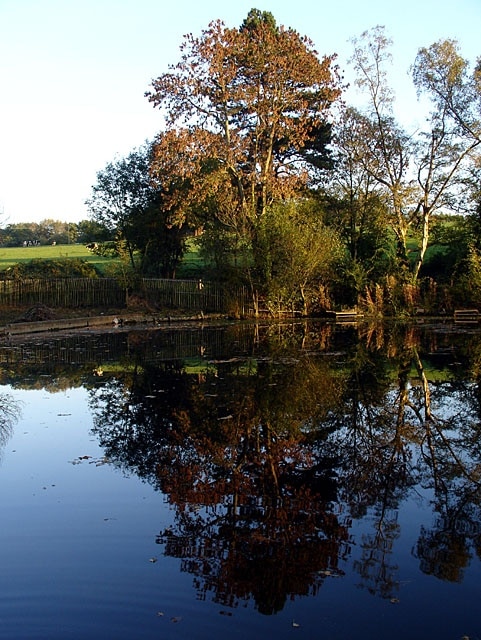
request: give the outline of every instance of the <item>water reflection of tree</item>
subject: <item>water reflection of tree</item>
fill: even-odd
[[[313,363],[303,358],[286,364],[269,360],[252,362],[219,362],[196,375],[189,375],[172,365],[154,369],[144,368],[138,370],[128,391],[116,382],[111,382],[95,395],[96,432],[107,454],[158,486],[176,507],[176,526],[160,534],[158,541],[165,544],[166,553],[182,558],[183,568],[195,574],[198,591],[204,595],[210,591],[215,601],[231,604],[253,597],[260,611],[271,613],[282,608],[287,597],[315,593],[326,577],[339,572],[339,562],[347,553],[347,529],[331,507],[336,495],[335,481],[330,474],[331,461],[324,458],[317,442],[325,436],[314,428],[339,396],[340,376],[323,363]]]
[[[340,414],[331,414],[332,435],[329,444],[342,462],[338,469],[340,499],[347,504],[354,517],[368,514],[372,521],[371,531],[363,536],[361,543],[361,557],[355,561],[355,567],[362,579],[361,585],[384,597],[394,598],[399,588],[396,565],[391,559],[394,542],[399,534],[397,515],[399,504],[417,484],[432,490],[437,517],[432,529],[423,526],[416,550],[422,570],[443,579],[457,580],[470,558],[468,548],[479,538],[480,494],[479,405],[473,417],[466,415],[466,392],[453,394],[453,380],[429,381],[420,352],[423,348],[422,333],[415,327],[410,327],[397,336],[384,336],[386,342],[370,335],[368,340],[360,342],[351,363],[351,372]],[[471,395],[470,406],[476,406],[476,400]],[[384,358],[387,349],[390,359]]]
[[[432,408],[424,423],[425,428],[420,448],[424,474],[423,481],[424,485],[432,488],[434,496],[434,505],[437,516],[431,529],[423,526],[416,549],[422,570],[441,579],[458,582],[462,579],[464,569],[469,563],[473,551],[479,555],[479,541],[481,537],[481,462],[480,455],[481,427],[477,411],[474,415],[466,411],[468,389],[459,395],[459,384],[456,393],[445,388],[452,385],[438,384],[431,395]],[[472,387],[471,392],[478,393]]]
[[[12,435],[14,426],[19,417],[20,410],[20,406],[19,402],[15,400],[11,394],[3,392],[0,395],[0,453]]]
[[[397,597],[400,583],[393,551],[400,531],[397,519],[399,505],[419,483],[432,490],[438,517],[432,527],[424,526],[416,550],[422,569],[443,579],[458,580],[469,559],[469,545],[479,548],[479,419],[479,409],[465,417],[466,398],[475,407],[477,394],[466,383],[453,400],[454,379],[430,380],[425,367],[426,355],[437,349],[431,342],[426,349],[420,330],[373,333],[345,353],[334,355],[332,335],[303,330],[295,342],[303,351],[290,352],[287,334],[265,355],[246,360],[235,357],[206,364],[193,374],[174,361],[155,366],[140,364],[123,380],[112,379],[92,394],[97,435],[107,455],[127,469],[133,470],[165,493],[176,510],[175,524],[157,536],[167,554],[181,558],[183,569],[192,573],[200,595],[230,606],[253,597],[260,611],[270,613],[281,609],[287,598],[316,592],[324,580],[339,573],[349,554],[349,520],[370,517],[371,527],[361,540],[361,552],[354,562],[364,588],[387,599]],[[316,339],[324,351],[313,353]]]
[[[471,548],[479,549],[481,512],[480,505],[481,496],[480,421],[479,385],[473,385],[465,367],[460,378],[451,375],[440,380],[429,381],[420,352],[422,348],[422,336],[418,330],[411,328],[396,355],[400,363],[399,370],[398,423],[409,436],[411,442],[410,449],[416,453],[415,480],[433,492],[435,517],[432,527],[422,526],[415,552],[420,561],[421,570],[444,580],[460,581],[471,556]],[[433,344],[433,334],[430,334],[429,354],[435,352],[438,345]],[[462,341],[463,349],[467,342],[472,346],[480,343],[478,336],[474,341]],[[461,350],[457,350],[457,358],[465,358]],[[448,347],[454,356],[452,341]]]
[[[370,531],[363,534],[359,547],[361,554],[353,563],[362,580],[360,584],[372,593],[391,599],[396,597],[399,587],[398,568],[392,559],[394,544],[400,532],[397,517],[399,504],[417,481],[412,452],[413,428],[406,420],[410,355],[403,351],[395,361],[385,358],[383,334],[382,338],[370,336],[372,342],[360,342],[351,357],[349,381],[345,386],[339,413],[332,412],[329,418],[332,432],[328,444],[339,460],[337,471],[339,482],[339,497],[354,518],[362,518],[368,515],[372,523]]]

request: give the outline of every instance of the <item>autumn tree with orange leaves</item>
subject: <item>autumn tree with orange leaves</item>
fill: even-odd
[[[334,55],[319,57],[310,40],[292,29],[277,25],[271,13],[252,9],[240,28],[227,28],[222,21],[211,22],[198,38],[189,33],[182,44],[180,61],[152,82],[152,89],[146,95],[151,103],[166,115],[166,128],[157,138],[152,169],[154,178],[168,191],[173,224],[182,224],[193,215],[209,220],[255,246],[256,226],[271,204],[299,193],[308,182],[313,170],[326,165],[328,158],[326,146],[330,138],[330,111],[342,92]]]

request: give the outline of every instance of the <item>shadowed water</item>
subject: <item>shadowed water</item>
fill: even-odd
[[[90,333],[25,337],[0,345],[2,368],[0,395],[0,567],[0,638],[265,638],[480,638],[481,552],[481,335],[476,326],[377,326],[295,322],[278,325],[237,324]]]

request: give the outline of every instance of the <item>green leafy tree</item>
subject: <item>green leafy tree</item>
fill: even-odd
[[[267,211],[259,227],[260,245],[262,249],[262,266],[261,281],[265,283],[267,302],[271,310],[276,311],[286,307],[301,311],[303,315],[322,310],[331,305],[327,293],[329,281],[332,281],[335,267],[340,264],[345,256],[341,240],[334,230],[324,225],[318,204],[314,201],[291,202],[275,205]]]
[[[4,229],[2,233],[3,239],[3,243],[7,246],[19,246],[38,242],[39,230],[38,223],[14,223],[12,224],[8,224]]]
[[[149,179],[148,149],[144,147],[133,151],[125,158],[120,158],[107,164],[105,168],[97,173],[97,182],[92,187],[92,194],[86,203],[94,221],[106,228],[112,233],[119,233],[126,242],[132,266],[135,267],[134,252],[136,248],[131,235],[133,217],[141,212],[150,204],[152,197],[152,190]]]
[[[104,170],[97,173],[97,182],[92,188],[92,195],[87,204],[94,221],[99,227],[116,236],[116,241],[125,247],[130,262],[131,269],[143,275],[172,277],[185,249],[185,231],[179,226],[175,227],[170,223],[169,215],[164,206],[164,187],[159,184],[153,185],[150,174],[151,162],[151,145],[146,143],[143,147],[133,150],[127,157],[108,163]]]
[[[77,241],[83,244],[95,242],[105,242],[113,239],[112,232],[103,225],[94,220],[86,219],[77,223],[76,228],[76,233]]]

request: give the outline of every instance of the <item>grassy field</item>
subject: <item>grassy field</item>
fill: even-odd
[[[106,267],[114,262],[114,260],[96,255],[89,251],[84,245],[78,244],[72,244],[70,245],[50,245],[34,247],[16,247],[0,248],[0,273],[9,267],[19,263],[28,262],[35,259],[65,259],[69,258],[81,259],[92,264],[104,273]]]
[[[19,263],[24,263],[36,259],[81,259],[93,265],[104,275],[110,275],[107,270],[119,260],[99,256],[91,252],[83,244],[72,244],[70,245],[49,245],[33,247],[16,247],[0,248],[0,275],[7,268]],[[196,279],[202,275],[202,269],[203,265],[198,253],[198,248],[190,238],[187,243],[187,250],[182,263],[177,270],[176,277],[182,279]]]

